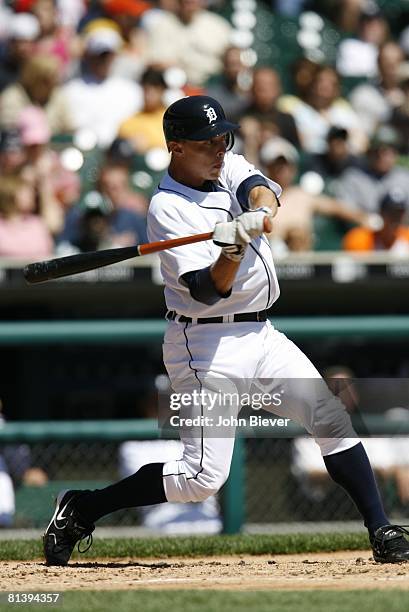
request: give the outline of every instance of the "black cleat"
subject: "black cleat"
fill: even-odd
[[[409,535],[409,531],[402,526],[392,525],[387,525],[377,529],[372,537],[370,538],[373,551],[373,557],[376,562],[381,563],[394,563],[409,562],[409,543],[403,534]]]
[[[44,553],[47,565],[66,566],[77,542],[79,552],[86,552],[92,544],[92,533],[95,529],[95,525],[86,523],[75,509],[75,499],[83,491],[65,490],[59,493],[57,497],[55,512],[43,536],[43,541]],[[80,542],[87,537],[87,541],[88,547],[84,550],[80,550]]]

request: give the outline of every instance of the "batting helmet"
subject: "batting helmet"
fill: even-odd
[[[233,131],[239,127],[238,125],[227,121],[223,108],[214,98],[201,95],[196,95],[183,98],[173,103],[165,112],[163,120],[163,130],[167,141],[190,140],[195,141],[208,140],[214,137],[224,134],[229,134],[230,138],[230,148],[233,143]]]

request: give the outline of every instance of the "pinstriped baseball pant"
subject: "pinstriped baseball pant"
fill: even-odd
[[[264,408],[283,418],[288,418],[304,427],[315,439],[324,455],[341,452],[359,443],[349,417],[340,400],[331,394],[315,367],[296,345],[268,322],[262,323],[196,324],[170,322],[166,333],[163,346],[164,362],[169,375],[173,390],[177,394],[191,394],[193,390],[212,393],[218,389],[227,394],[234,389],[242,393],[248,391],[249,381],[269,381],[269,390],[283,392],[282,404]],[[228,477],[234,445],[234,425],[227,428],[181,426],[179,433],[184,446],[183,455],[180,460],[165,463],[163,469],[164,487],[168,501],[177,502],[202,501],[217,492]],[[203,414],[203,406],[200,402],[181,410],[181,416],[194,418]],[[239,405],[232,408],[235,417],[239,414]]]

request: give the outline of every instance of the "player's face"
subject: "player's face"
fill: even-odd
[[[179,170],[182,170],[184,182],[193,186],[200,187],[206,180],[214,181],[218,179],[220,174],[227,147],[227,135],[226,134],[204,141],[184,141],[177,144],[178,155],[177,155]]]

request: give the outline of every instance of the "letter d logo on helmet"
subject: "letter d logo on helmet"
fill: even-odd
[[[210,97],[197,95],[186,97],[179,100],[169,106],[164,115],[163,122],[163,128],[166,140],[167,141],[189,140],[196,141],[208,140],[217,136],[225,134],[230,134],[230,147],[232,146],[233,136],[233,131],[239,127],[237,124],[227,121],[223,108],[216,100]]]

